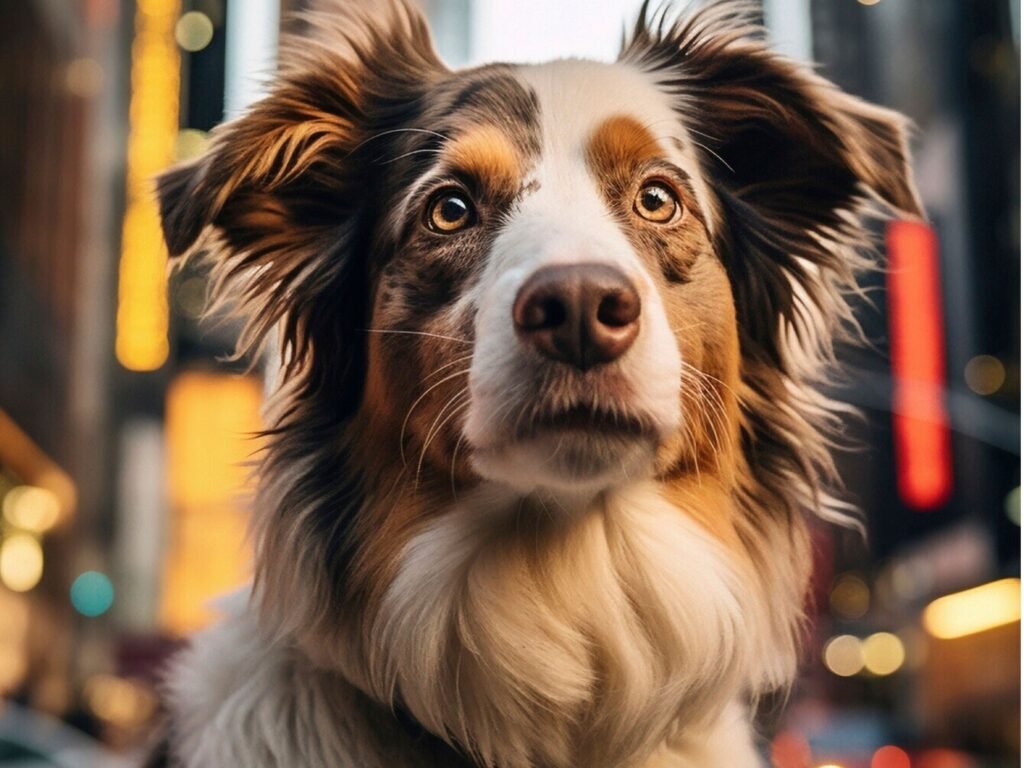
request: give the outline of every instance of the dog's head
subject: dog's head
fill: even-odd
[[[802,510],[814,510],[830,460],[816,421],[820,407],[805,379],[828,349],[866,237],[857,217],[871,207],[920,214],[908,170],[904,124],[897,115],[844,94],[808,70],[772,53],[735,3],[718,3],[673,23],[643,14],[616,64],[564,60],[537,66],[494,65],[452,73],[436,58],[422,18],[400,3],[374,18],[351,11],[312,19],[314,30],[293,47],[270,95],[219,131],[204,158],[163,175],[159,188],[166,239],[172,255],[204,250],[222,287],[233,284],[250,318],[243,343],[255,344],[272,328],[279,330],[284,377],[272,419],[258,526],[258,594],[290,632],[322,638],[342,624],[339,610],[377,617],[392,600],[413,542],[472,494],[489,493],[487,506],[505,513],[478,516],[463,529],[499,531],[537,504],[569,529],[603,495],[651,481],[695,519],[741,571],[753,565],[785,607],[764,620],[772,653],[790,655],[805,565],[771,562],[772,546],[800,561]],[[397,693],[427,725],[487,755],[478,726],[433,714],[401,671],[382,682],[366,672],[362,685],[384,699]],[[524,735],[519,757],[564,764],[567,746],[540,748]],[[387,627],[368,619],[347,645],[387,642]],[[612,675],[609,658],[593,658],[591,688]],[[443,540],[443,553],[469,548],[466,535]],[[577,626],[585,655],[599,630]],[[788,673],[758,671],[776,682]]]

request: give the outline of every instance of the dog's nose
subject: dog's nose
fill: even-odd
[[[520,288],[513,307],[513,319],[518,336],[548,358],[585,370],[599,364],[611,362],[627,351],[640,331],[641,298],[631,280],[618,269],[608,265],[587,263],[544,267],[535,272]]]

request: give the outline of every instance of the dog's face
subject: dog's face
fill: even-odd
[[[284,363],[261,480],[257,518],[257,594],[269,622],[380,701],[403,703],[425,726],[493,765],[625,765],[680,725],[704,716],[741,691],[785,684],[795,669],[795,639],[808,572],[803,512],[823,512],[821,487],[830,477],[826,403],[808,383],[829,356],[831,332],[850,313],[842,298],[869,238],[858,217],[870,207],[920,214],[907,165],[904,124],[896,114],[865,104],[769,50],[736,4],[722,1],[677,22],[640,20],[617,64],[563,61],[537,66],[496,65],[452,73],[435,57],[423,20],[399,1],[378,18],[347,11],[313,19],[323,29],[294,47],[271,95],[218,132],[207,156],[160,180],[161,215],[172,256],[205,249],[220,291],[230,285],[249,317],[243,347],[277,329]],[[551,714],[538,730],[537,710]]]
[[[668,98],[648,76],[624,66],[569,61],[534,67],[492,67],[447,76],[424,91],[424,114],[395,129],[404,134],[383,156],[385,181],[375,202],[373,304],[369,319],[367,406],[384,433],[398,438],[419,474],[425,462],[444,473],[499,482],[520,490],[595,491],[686,462],[691,469],[731,442],[725,408],[738,377],[738,337],[728,277],[711,241],[712,207],[695,149]],[[396,454],[401,446],[383,442],[381,448]]]
[[[815,357],[827,346],[842,284],[851,280],[863,231],[855,217],[867,200],[914,213],[919,209],[907,170],[903,124],[898,116],[859,101],[766,50],[734,3],[720,2],[687,21],[649,31],[642,17],[619,63],[562,61],[536,66],[494,65],[452,73],[435,58],[423,20],[400,3],[376,18],[349,12],[314,20],[328,30],[295,46],[271,96],[219,131],[207,157],[164,175],[160,190],[164,228],[172,255],[206,248],[221,287],[234,280],[251,319],[242,344],[252,344],[279,325],[290,414],[301,401],[309,411],[299,429],[341,430],[352,424],[375,437],[359,468],[367,477],[387,476],[397,458],[417,483],[494,481],[514,489],[590,494],[644,477],[711,473],[732,476],[744,428],[748,447],[766,436],[798,466],[802,434],[750,406],[757,399],[776,409],[802,374],[798,357]]]

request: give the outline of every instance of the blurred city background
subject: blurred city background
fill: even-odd
[[[187,270],[169,280],[150,185],[155,172],[202,151],[210,129],[258,97],[289,14],[307,4],[299,0],[7,0],[0,6],[0,756],[10,765],[116,765],[139,749],[160,706],[155,684],[161,664],[188,634],[212,619],[207,600],[245,581],[248,567],[241,463],[253,452],[263,385],[259,373],[223,361],[235,329],[198,324],[206,287],[202,275]],[[896,222],[877,232],[890,271],[865,277],[871,302],[859,311],[871,346],[843,351],[847,382],[832,393],[864,412],[847,424],[852,447],[837,455],[852,498],[864,511],[869,537],[818,527],[811,635],[801,680],[785,700],[764,702],[761,718],[777,768],[966,768],[1020,764],[1020,551],[1020,0],[765,0],[762,7],[775,46],[809,60],[847,90],[904,112],[915,121],[914,163],[930,224]],[[425,2],[442,56],[452,65],[573,55],[612,59],[636,0],[434,0]]]

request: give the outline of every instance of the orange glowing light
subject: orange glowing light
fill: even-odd
[[[892,745],[888,745],[882,747],[875,752],[871,759],[870,768],[911,768],[911,761],[907,752],[900,748]]]
[[[771,759],[773,768],[810,768],[812,763],[812,753],[808,741],[801,735],[794,731],[782,731],[771,742]]]
[[[895,221],[889,224],[886,237],[889,260],[888,292],[892,371],[894,375],[893,418],[898,491],[902,500],[910,507],[922,510],[933,509],[947,502],[952,492],[951,452],[948,416],[944,400],[945,360],[938,240],[934,231],[923,222]]]
[[[1021,621],[1021,581],[1016,578],[1007,578],[936,599],[925,608],[923,622],[926,629],[932,636],[941,639],[955,639]]]

